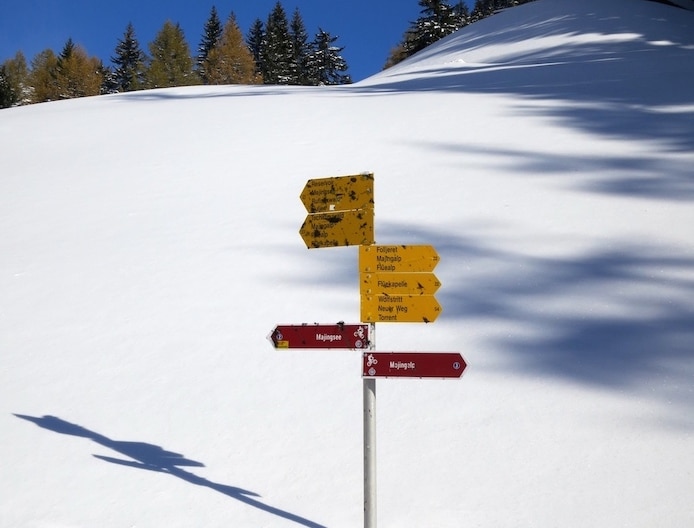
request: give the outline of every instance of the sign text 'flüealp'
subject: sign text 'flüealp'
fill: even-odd
[[[440,260],[439,255],[431,245],[372,245],[360,246],[359,255],[360,289],[361,302],[360,307],[361,322],[422,322],[427,323],[435,321],[443,309],[433,295],[441,285],[438,279],[432,272]]]

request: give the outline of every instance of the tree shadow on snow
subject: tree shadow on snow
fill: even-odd
[[[503,368],[518,374],[558,377],[576,383],[615,391],[665,405],[671,424],[694,429],[694,260],[690,253],[652,243],[620,240],[593,247],[574,255],[555,257],[510,250],[506,243],[496,244],[492,234],[482,232],[464,237],[451,233],[421,229],[414,226],[391,225],[380,231],[389,239],[434,245],[442,260],[436,271],[443,285],[436,295],[444,309],[438,321],[460,320],[460,332],[478,323],[492,328],[487,343],[511,359]]]
[[[57,433],[75,436],[89,439],[98,444],[128,458],[125,459],[99,455],[92,456],[107,462],[134,468],[164,473],[171,475],[192,484],[209,488],[248,505],[268,513],[310,528],[324,528],[322,525],[281,509],[266,504],[255,498],[260,496],[251,491],[236,487],[213,482],[183,469],[185,467],[205,467],[202,463],[189,459],[180,454],[166,450],[159,446],[143,442],[122,441],[114,440],[76,424],[71,423],[54,416],[37,417],[15,414],[16,417],[29,421],[43,428]]]
[[[504,236],[512,236],[512,231],[498,232],[499,225],[490,230],[480,227],[467,229],[469,235],[460,235],[463,227],[455,232],[397,223],[381,223],[378,239],[381,244],[432,244],[442,259],[434,272],[443,284],[436,297],[444,309],[434,325],[449,322],[459,323],[460,338],[454,340],[464,343],[467,331],[479,324],[485,328],[484,346],[503,354],[509,360],[493,367],[515,375],[558,378],[580,385],[609,390],[664,406],[663,420],[678,427],[694,428],[694,258],[691,254],[652,241],[608,240],[573,254],[551,256],[531,250],[511,249]],[[293,275],[288,280],[358,292],[358,275],[355,255],[351,247],[335,251],[321,250],[319,270],[303,276]]]
[[[487,146],[483,152],[464,143],[449,140],[440,142],[411,142],[411,148],[439,152],[459,157],[462,174],[470,157],[482,153],[489,159],[488,163],[497,165],[502,170],[519,178],[550,178],[557,184],[591,194],[678,202],[694,200],[694,172],[688,159],[680,159],[667,153],[645,152],[639,155],[626,155],[617,153],[591,153],[570,155],[550,152],[542,149],[513,149],[500,146]],[[692,134],[694,142],[694,127]]]
[[[412,57],[413,67],[394,67],[363,83],[354,85],[353,89],[365,95],[384,93],[419,92],[510,94],[517,96],[519,107],[563,122],[572,127],[606,137],[660,142],[664,151],[689,152],[694,148],[694,92],[681,80],[694,73],[691,57],[694,44],[691,13],[672,7],[654,6],[651,14],[623,16],[623,13],[610,13],[608,4],[604,11],[594,12],[577,2],[570,12],[557,17],[521,18],[507,24],[503,16],[517,17],[525,6],[513,8],[513,13],[502,13],[468,26]],[[486,46],[498,50],[490,63],[474,63],[475,51]],[[559,102],[548,105],[523,105],[523,100]],[[668,21],[660,18],[668,9],[672,12]],[[546,39],[542,45],[532,46],[538,39]],[[650,20],[640,21],[631,19],[651,16]],[[555,44],[552,37],[567,37]],[[436,55],[444,53],[445,64]],[[529,46],[512,46],[526,41]]]

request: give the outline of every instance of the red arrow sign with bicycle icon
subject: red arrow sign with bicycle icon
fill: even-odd
[[[433,378],[460,378],[467,365],[460,353],[429,353],[406,352],[370,352],[364,351],[363,356],[362,376],[367,378],[382,377]]]
[[[312,349],[316,348],[365,349],[369,346],[369,324],[351,324],[337,323],[328,325],[322,324],[280,325],[276,326],[269,337],[274,347],[279,349],[294,348]]]

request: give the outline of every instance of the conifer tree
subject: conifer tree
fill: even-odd
[[[345,48],[332,45],[339,38],[331,35],[319,28],[312,45],[313,50],[309,55],[307,61],[310,84],[315,85],[330,85],[347,84],[351,83],[351,79],[349,75],[342,73],[348,69],[347,62],[340,56],[340,52]]]
[[[470,22],[477,21],[492,15],[502,9],[503,9],[531,2],[532,0],[476,0],[470,17]]]
[[[453,14],[454,18],[457,22],[455,31],[471,23],[471,14],[468,6],[465,1],[461,0],[457,4],[453,6]]]
[[[266,25],[266,33],[264,45],[262,49],[261,66],[262,77],[265,84],[289,84],[292,80],[292,66],[294,57],[291,38],[289,34],[288,23],[285,10],[279,0],[269,15]]]
[[[461,20],[455,8],[444,0],[419,0],[419,4],[422,8],[420,16],[410,29],[410,38],[405,40],[405,48],[410,56],[437,41],[461,28],[468,20]]]
[[[260,19],[256,19],[248,32],[246,39],[246,43],[253,57],[256,67],[256,73],[261,76],[264,68],[262,60],[263,51],[265,44],[265,31],[263,23]]]
[[[414,54],[444,37],[458,30],[470,22],[469,10],[464,2],[460,1],[454,6],[445,0],[417,0],[421,9],[419,18],[413,22],[405,33],[402,42],[392,50],[387,60],[385,67],[389,67]]]
[[[95,57],[89,57],[84,49],[76,44],[69,38],[57,59],[54,74],[55,85],[57,98],[64,99],[96,95],[101,93],[102,78],[101,71],[101,61]]]
[[[148,87],[153,88],[193,85],[199,83],[199,77],[193,72],[193,62],[188,44],[183,31],[178,23],[174,24],[170,21],[166,21],[149,46],[150,52],[150,59],[146,74],[146,83]]]
[[[408,57],[408,56],[404,40],[403,42],[399,43],[396,47],[392,48],[384,66],[383,69],[387,69],[404,60]],[[407,33],[405,37],[407,39]]]
[[[472,21],[478,21],[492,14],[494,10],[489,0],[476,0],[472,12],[471,17]]]
[[[107,84],[112,85],[114,91],[124,92],[142,89],[145,85],[146,61],[146,56],[141,49],[134,30],[132,23],[128,23],[122,40],[119,41],[115,49],[115,56],[110,59],[115,66]]]
[[[5,108],[21,104],[28,102],[29,92],[30,88],[28,80],[29,73],[26,60],[22,52],[20,51],[15,54],[14,58],[9,59],[4,62],[1,67],[0,80],[0,91],[2,91],[0,108]]]
[[[51,49],[45,49],[34,56],[32,60],[29,76],[29,83],[32,87],[30,95],[30,102],[35,103],[57,100],[59,97],[56,82],[56,70],[58,58]]]
[[[0,108],[8,108],[14,105],[17,99],[15,94],[10,85],[9,77],[7,71],[6,65],[4,62],[0,67]]]
[[[292,78],[289,84],[304,85],[310,84],[307,68],[307,59],[312,50],[312,46],[301,15],[298,8],[296,8],[289,25],[289,34],[291,39],[293,55],[292,66]]]
[[[65,61],[69,60],[72,56],[72,55],[75,50],[76,46],[74,42],[70,36],[66,42],[58,58],[58,64],[59,66]]]
[[[477,21],[492,15],[496,11],[501,7],[501,2],[497,0],[476,0],[473,8],[472,15],[472,20]]]
[[[251,52],[246,45],[241,31],[238,25],[234,14],[232,13],[225,25],[220,40],[209,52],[203,65],[209,84],[249,84],[260,83],[260,77],[256,72],[256,66]]]
[[[110,94],[119,93],[120,91],[117,84],[114,71],[112,67],[100,63],[99,71],[102,78],[101,94]]]
[[[71,60],[76,47],[72,38],[68,38],[61,52],[58,56],[54,73],[58,98],[63,99],[70,98],[67,93],[70,91],[70,87],[68,86],[73,79],[70,79],[71,74],[70,67]]]
[[[203,36],[198,49],[197,64],[197,70],[202,80],[206,85],[209,81],[205,67],[205,63],[209,54],[217,45],[222,36],[223,30],[224,29],[220,20],[215,6],[212,6],[209,17],[205,24]]]

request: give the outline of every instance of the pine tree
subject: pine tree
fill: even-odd
[[[54,74],[58,99],[65,99],[70,98],[69,93],[71,91],[70,82],[74,79],[71,79],[70,63],[76,46],[71,38],[68,38],[61,52],[57,58],[56,67]]]
[[[118,86],[113,68],[102,63],[100,63],[99,71],[102,78],[102,83],[100,93],[103,94],[111,94],[118,93],[121,91]]]
[[[460,0],[457,4],[453,6],[453,16],[457,22],[457,26],[456,30],[461,28],[471,23],[470,11],[467,4],[462,0]]]
[[[57,59],[54,74],[55,86],[58,98],[65,99],[96,95],[101,94],[102,76],[100,72],[101,62],[97,57],[89,57],[84,49],[76,44],[69,38]]]
[[[146,74],[146,83],[148,87],[153,88],[193,85],[199,83],[199,77],[193,72],[193,62],[188,44],[180,25],[167,21],[149,45],[150,53],[150,59]]]
[[[389,67],[399,62],[470,23],[470,15],[467,6],[462,0],[452,7],[446,0],[417,0],[421,9],[419,18],[413,22],[405,33],[402,42],[392,50],[387,60],[385,67]]]
[[[252,84],[261,82],[260,76],[256,72],[256,66],[251,53],[246,45],[241,31],[236,21],[235,15],[232,13],[224,27],[222,35],[216,46],[211,49],[203,65],[209,84]]]
[[[58,58],[51,49],[46,49],[34,56],[31,63],[29,78],[29,83],[32,88],[30,96],[30,102],[35,103],[56,100],[59,98],[56,82],[56,70]]]
[[[294,57],[291,38],[289,34],[288,23],[285,10],[279,0],[269,15],[266,27],[266,34],[265,43],[262,50],[261,65],[261,73],[265,84],[277,84],[286,85],[292,81],[292,66]]]
[[[320,28],[316,35],[312,45],[313,50],[308,57],[307,61],[310,84],[315,85],[330,85],[347,84],[351,83],[351,79],[349,75],[343,74],[348,68],[346,61],[340,56],[340,52],[345,48],[331,45],[339,38],[331,35]]]
[[[400,42],[396,47],[392,48],[388,57],[382,69],[387,69],[404,60],[408,57],[406,47],[404,42]]]
[[[30,89],[28,79],[29,73],[26,60],[22,52],[20,51],[15,54],[15,57],[5,61],[0,68],[2,68],[0,83],[1,98],[0,108],[5,108],[21,104],[28,102],[29,90]]]
[[[410,56],[444,37],[454,32],[462,27],[462,22],[458,17],[455,9],[447,2],[443,0],[419,0],[419,4],[422,8],[420,16],[410,29],[411,38],[406,40],[405,48]]]
[[[223,27],[219,17],[215,6],[212,6],[209,18],[205,23],[203,36],[198,49],[197,64],[197,70],[204,84],[208,84],[209,80],[205,68],[205,63],[210,52],[216,47],[222,36],[223,31]]]
[[[134,30],[132,23],[128,23],[122,40],[119,41],[115,49],[115,56],[110,59],[115,66],[115,68],[112,73],[112,79],[110,83],[115,91],[124,92],[142,89],[145,85],[146,61],[146,56],[141,49]]]
[[[480,20],[490,16],[502,9],[512,7],[530,2],[535,0],[476,0],[470,17],[471,22]]]
[[[0,66],[0,108],[8,108],[14,105],[17,99],[15,94],[11,87],[5,63]]]
[[[309,84],[307,68],[307,60],[312,48],[303,20],[298,8],[296,8],[293,14],[289,27],[289,34],[291,39],[293,55],[292,66],[292,78],[290,84],[303,85]]]
[[[262,72],[264,68],[262,60],[264,45],[265,47],[265,31],[263,23],[260,19],[256,19],[249,31],[246,38],[246,43],[253,57],[256,67],[256,73],[262,77]]]
[[[473,21],[477,21],[487,17],[494,13],[496,9],[495,4],[495,0],[476,0],[472,11],[471,18]]]

